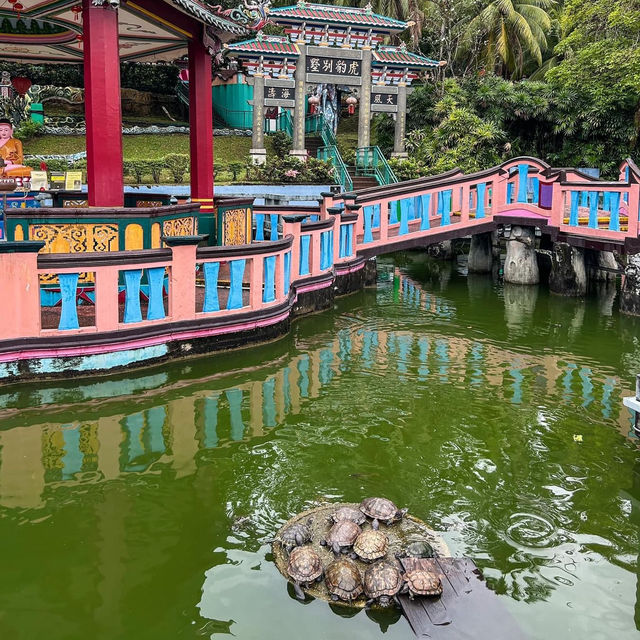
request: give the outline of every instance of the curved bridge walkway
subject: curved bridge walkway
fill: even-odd
[[[555,169],[534,158],[524,157],[469,176],[456,170],[442,175],[337,195],[325,195],[318,208],[255,207],[255,241],[250,245],[227,247],[197,247],[203,237],[164,238],[165,249],[86,254],[39,254],[36,243],[2,243],[0,254],[0,298],[10,307],[0,320],[0,382],[39,376],[73,375],[161,361],[176,356],[209,352],[276,337],[288,330],[292,316],[328,307],[334,296],[355,290],[366,284],[366,259],[378,255],[490,231],[503,224],[535,226],[552,237],[578,246],[632,253],[640,252],[638,225],[640,202],[640,169],[629,159],[622,164],[618,182],[602,182],[572,169]]]

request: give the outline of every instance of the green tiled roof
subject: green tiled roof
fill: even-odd
[[[382,30],[388,32],[401,32],[407,28],[407,23],[389,17],[378,15],[365,8],[356,8],[300,2],[296,5],[270,9],[269,16],[274,23],[284,23],[291,24],[297,22],[307,22],[327,24],[337,24],[351,26],[357,26]]]
[[[266,54],[293,57],[298,57],[300,52],[297,45],[292,43],[287,37],[269,36],[262,37],[228,45],[227,48],[230,52],[247,53]]]
[[[435,67],[439,66],[439,62],[408,51],[402,47],[382,47],[373,51],[373,58],[374,64],[409,67]]]

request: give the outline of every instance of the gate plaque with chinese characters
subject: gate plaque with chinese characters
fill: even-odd
[[[397,113],[398,109],[398,91],[397,87],[373,87],[371,97],[371,110],[374,112],[378,112]]]
[[[277,79],[265,78],[264,103],[265,107],[273,107],[294,108],[295,104],[295,82],[292,80]]]
[[[310,83],[336,83],[348,85],[362,85],[362,50],[337,49],[334,56],[327,56],[327,48],[308,46],[306,60],[306,81]]]

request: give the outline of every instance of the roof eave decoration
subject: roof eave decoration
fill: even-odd
[[[256,56],[256,55],[279,56],[293,58],[300,56],[300,51],[298,45],[291,42],[288,38],[276,36],[265,36],[260,32],[256,38],[250,40],[226,45],[226,49],[230,54],[242,56],[251,55]],[[280,51],[277,47],[281,47]]]
[[[391,34],[403,32],[408,27],[409,23],[374,13],[369,5],[363,8],[307,3],[302,0],[296,5],[276,8],[271,10],[270,14],[274,23],[285,22],[289,23],[304,21],[313,23],[315,22],[353,26],[359,26]],[[313,11],[331,15],[313,15]]]
[[[410,68],[419,69],[440,67],[446,65],[446,61],[436,61],[407,50],[404,44],[399,47],[395,47],[385,46],[373,51],[373,62],[374,66],[384,66]]]
[[[270,5],[270,0],[244,0],[242,5],[231,9],[223,10],[220,5],[209,7],[196,0],[170,0],[176,5],[206,24],[235,35],[247,35],[252,31],[257,31],[267,24]]]

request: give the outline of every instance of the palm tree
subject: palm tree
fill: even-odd
[[[467,26],[464,33],[467,50],[479,42],[480,48],[483,53],[486,67],[515,79],[522,77],[526,63],[533,60],[539,67],[542,63],[542,54],[547,48],[547,37],[553,23],[548,11],[555,4],[555,0],[483,0],[483,7]]]
[[[411,39],[414,44],[419,40],[422,32],[422,27],[424,20],[424,14],[421,8],[421,0],[336,0],[330,3],[341,6],[358,6],[363,7],[370,3],[373,12],[382,15],[399,20],[414,23],[410,27]]]

